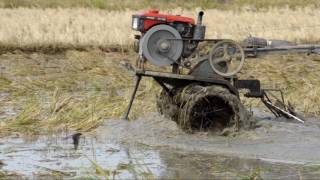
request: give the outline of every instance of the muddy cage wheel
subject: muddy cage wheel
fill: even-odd
[[[168,96],[164,90],[157,98],[157,106],[160,113],[176,122],[183,129],[188,132],[201,131],[208,131],[221,132],[224,128],[232,127],[238,130],[241,125],[247,124],[249,114],[242,105],[239,98],[227,89],[220,86],[201,86],[196,84],[192,84],[185,87],[175,90],[172,97]]]

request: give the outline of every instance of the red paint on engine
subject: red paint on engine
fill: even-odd
[[[192,18],[176,15],[172,15],[160,14],[158,10],[150,10],[147,12],[145,12],[138,15],[144,19],[144,26],[143,30],[146,31],[152,27],[158,24],[164,24],[176,22],[181,22],[193,25],[195,25],[195,20]]]

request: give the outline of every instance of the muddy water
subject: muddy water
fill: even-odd
[[[320,173],[320,127],[317,120],[310,118],[304,125],[281,119],[274,119],[268,114],[257,111],[259,127],[251,131],[242,132],[236,136],[225,137],[204,133],[186,134],[179,129],[175,123],[166,119],[155,113],[151,113],[142,118],[130,122],[121,120],[108,120],[94,132],[81,135],[79,147],[75,150],[70,137],[70,133],[62,132],[55,135],[26,138],[15,136],[0,139],[0,161],[5,164],[0,167],[2,171],[18,173],[22,177],[30,179],[51,177],[56,178],[92,177],[97,178],[105,177],[109,171],[108,177],[125,178],[210,178],[239,179],[248,178],[252,176],[260,176],[265,179],[308,179],[318,177]],[[102,168],[104,173],[99,172],[99,168]],[[100,165],[98,168],[94,164]]]
[[[273,116],[258,117],[258,128],[250,131],[244,131],[233,137],[215,136],[204,133],[186,134],[180,130],[174,122],[166,120],[155,113],[131,122],[119,121],[110,121],[105,125],[97,129],[99,136],[107,137],[130,142],[136,141],[153,146],[168,146],[191,151],[195,151],[240,156],[244,157],[264,159],[272,161],[289,163],[290,162],[304,164],[320,164],[320,128],[319,120],[310,118],[305,124],[298,123],[291,121],[285,122],[285,119],[278,119],[270,118]],[[264,115],[259,112],[258,115]]]

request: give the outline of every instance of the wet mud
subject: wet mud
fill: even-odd
[[[250,129],[254,124],[254,120],[252,119],[250,114],[243,105],[238,97],[230,92],[228,89],[217,85],[209,86],[205,86],[198,84],[191,84],[184,87],[171,90],[171,96],[164,91],[163,90],[157,99],[157,106],[160,113],[176,122],[181,128],[188,132],[207,131],[218,133],[223,133],[226,128],[235,132],[240,130],[240,128],[245,129]]]
[[[101,174],[97,174],[97,166],[109,172],[108,176],[118,178],[209,178],[242,179],[253,177],[260,177],[264,179],[273,179],[277,178],[286,179],[308,179],[316,177],[320,174],[320,125],[317,119],[309,118],[305,125],[282,119],[275,119],[269,114],[264,114],[255,109],[259,127],[253,130],[240,131],[236,136],[222,136],[201,132],[190,134],[183,132],[174,121],[169,120],[157,113],[150,113],[136,120],[126,121],[117,119],[111,120],[106,120],[105,124],[92,133],[85,133],[80,137],[78,149],[75,151],[70,132],[62,132],[51,136],[27,137],[22,137],[18,135],[0,139],[0,160],[3,164],[0,171],[13,172],[26,179],[41,178],[66,178],[77,177],[86,178],[90,177],[97,178],[106,177]]]
[[[298,123],[293,120],[288,120],[280,118],[276,119],[269,113],[263,113],[256,109],[255,111],[257,122],[256,128],[252,130],[244,130],[233,136],[229,136],[213,135],[209,133],[202,132],[191,134],[186,133],[181,130],[174,121],[170,121],[156,113],[150,114],[135,121],[129,122],[113,120],[108,121],[106,125],[102,126],[97,129],[97,134],[106,138],[113,139],[120,141],[137,142],[147,144],[150,146],[166,146],[181,149],[188,151],[196,151],[204,153],[223,154],[233,156],[238,156],[266,160],[272,162],[279,162],[301,164],[320,164],[320,122],[315,118],[308,118],[305,124]]]

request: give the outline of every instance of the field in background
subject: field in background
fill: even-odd
[[[123,48],[126,48],[133,43],[133,35],[137,33],[131,30],[131,15],[137,12],[132,10],[118,11],[109,11],[93,9],[32,9],[20,8],[18,9],[0,9],[0,16],[0,43],[1,49],[14,48],[32,49],[79,48],[96,47],[105,48],[111,46],[119,45]],[[256,11],[250,8],[237,11],[227,11],[211,9],[205,11],[204,23],[207,25],[207,38],[227,38],[241,40],[250,35],[268,38],[283,39],[294,41],[311,42],[316,42],[320,40],[320,34],[316,32],[320,31],[320,21],[319,23],[320,12],[318,8],[312,8],[299,8],[294,10],[287,8],[273,8],[263,11]],[[181,14],[187,16],[196,17],[199,9],[193,10],[173,9],[175,10],[165,11],[173,14]]]
[[[238,9],[244,6],[249,6],[257,9],[275,7],[284,7],[286,6],[292,8],[311,6],[318,7],[320,6],[320,2],[317,0],[255,0],[155,0],[91,0],[0,0],[0,8],[15,8],[19,7],[46,8],[80,8],[78,7],[87,8],[96,8],[110,10],[120,10],[131,9],[136,10],[138,9],[151,8],[170,9],[180,7],[188,9],[194,9],[195,7],[199,7],[205,9],[212,9],[214,8],[231,10]]]

